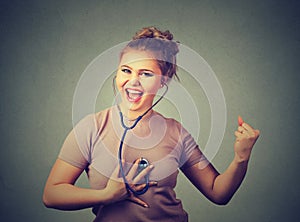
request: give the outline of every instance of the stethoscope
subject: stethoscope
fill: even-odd
[[[123,145],[127,132],[135,127],[142,118],[155,106],[163,99],[168,90],[168,86],[166,83],[162,82],[163,86],[167,87],[166,88],[164,92],[156,102],[141,115],[136,118],[134,123],[130,126],[127,126],[124,122],[123,114],[120,109],[119,105],[117,105],[118,111],[119,109],[120,120],[121,124],[124,129],[124,131],[120,141],[118,153],[118,158],[120,170],[121,175],[126,187],[126,189],[136,195],[141,195],[145,193],[146,193],[149,188],[149,175],[145,175],[145,182],[146,186],[141,190],[137,191],[131,188],[127,179],[126,178],[123,166],[122,159],[122,155]],[[139,162],[138,169],[138,173],[147,167],[149,164],[148,160],[142,157]],[[115,96],[116,98],[115,81],[115,77],[113,80],[113,87]]]

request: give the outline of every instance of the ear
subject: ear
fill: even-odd
[[[164,86],[167,82],[167,77],[166,76],[162,76],[161,79],[161,84],[160,88],[163,88]]]

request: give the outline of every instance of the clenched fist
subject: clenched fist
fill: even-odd
[[[238,125],[237,131],[235,131],[236,140],[235,141],[234,145],[235,157],[238,162],[248,161],[249,160],[252,149],[260,134],[260,130],[255,129],[248,124],[244,122],[242,118],[239,115],[238,120]]]

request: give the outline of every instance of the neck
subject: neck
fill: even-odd
[[[133,110],[126,108],[120,104],[119,106],[120,110],[125,118],[128,120],[135,120],[140,116],[144,114],[149,108],[150,107],[143,109]],[[151,108],[143,117],[143,118],[147,118],[146,117],[151,115],[153,111]]]

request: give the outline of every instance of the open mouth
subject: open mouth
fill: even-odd
[[[143,92],[138,90],[132,89],[128,89],[130,88],[126,89],[125,90],[127,95],[127,99],[131,102],[137,102],[142,98],[143,94]]]

